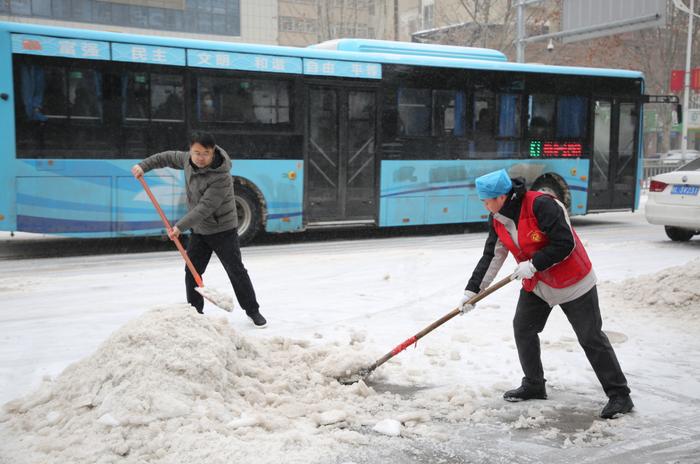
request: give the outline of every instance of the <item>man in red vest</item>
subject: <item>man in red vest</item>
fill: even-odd
[[[482,257],[475,268],[460,302],[462,312],[469,312],[474,306],[467,303],[473,296],[490,285],[510,252],[518,263],[513,275],[523,282],[513,322],[515,342],[524,376],[519,388],[505,392],[504,399],[508,401],[518,401],[547,398],[543,368],[541,363],[539,334],[543,329],[553,306],[559,305],[569,320],[585,353],[609,400],[599,416],[609,419],[631,411],[633,406],[626,380],[610,342],[603,331],[596,286],[596,277],[586,252],[571,224],[565,206],[552,196],[539,192],[527,191],[524,181],[518,178],[512,180],[504,169],[476,178],[476,186],[479,197],[489,211],[489,233]]]

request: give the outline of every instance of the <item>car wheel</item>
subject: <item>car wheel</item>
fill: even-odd
[[[550,178],[541,178],[534,183],[531,190],[546,193],[553,196],[564,204],[567,209],[570,209],[571,197],[567,189],[554,179]]]
[[[689,241],[693,237],[694,233],[693,231],[676,227],[669,226],[665,226],[665,231],[667,236],[673,241],[682,241],[680,242]]]
[[[259,232],[262,226],[262,219],[260,203],[255,193],[248,188],[236,183],[234,190],[234,194],[238,219],[238,234],[241,245],[249,243]]]

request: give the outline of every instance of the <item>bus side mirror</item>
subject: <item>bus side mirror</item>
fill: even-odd
[[[678,124],[682,124],[683,120],[683,110],[682,103],[681,105],[680,103],[676,105],[677,120]]]

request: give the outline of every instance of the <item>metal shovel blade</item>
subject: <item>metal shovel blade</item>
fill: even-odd
[[[233,299],[231,295],[208,287],[196,287],[195,290],[199,293],[206,299],[218,307],[227,311],[232,312],[234,308],[234,304]]]
[[[363,368],[358,371],[342,377],[337,378],[338,382],[344,385],[351,385],[356,383],[360,381],[364,381],[370,374],[373,370],[369,368]]]

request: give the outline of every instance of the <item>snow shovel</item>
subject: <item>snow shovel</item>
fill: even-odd
[[[358,372],[337,379],[340,383],[348,385],[356,383],[361,380],[365,380],[375,370],[390,359],[414,344],[421,338],[459,314],[461,312],[459,308],[456,308],[451,311],[419,332],[415,335],[409,338],[376,361],[369,367],[360,369]],[[473,297],[467,303],[474,304],[486,297],[515,279],[515,275],[510,275],[485,289]]]
[[[232,297],[215,289],[205,288],[202,278],[195,268],[188,256],[187,253],[178,237],[173,237],[172,239],[185,261],[187,266],[194,278],[197,285],[196,291],[209,301],[220,308],[230,312],[234,309],[234,305]],[[142,175],[137,177],[161,218],[168,232],[172,232],[172,227]]]

